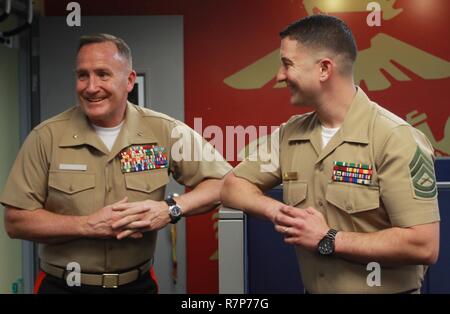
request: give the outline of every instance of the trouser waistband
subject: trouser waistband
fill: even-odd
[[[123,285],[130,283],[136,280],[144,273],[150,270],[153,265],[153,259],[151,259],[139,266],[129,271],[124,272],[120,273],[106,273],[98,274],[84,273],[80,273],[80,283],[86,285],[101,286],[104,288],[116,288]],[[42,270],[46,273],[55,277],[60,278],[65,280],[68,274],[67,270],[58,266],[52,265],[46,262],[41,261],[40,266]]]

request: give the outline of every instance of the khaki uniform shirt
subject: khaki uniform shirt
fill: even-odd
[[[327,145],[322,150],[321,139],[321,125],[315,112],[292,117],[286,124],[281,126],[275,138],[279,137],[279,168],[272,172],[261,172],[261,165],[266,164],[268,150],[260,150],[258,156],[250,156],[234,169],[235,175],[248,180],[264,190],[283,183],[283,199],[286,204],[299,208],[314,207],[323,214],[329,227],[342,231],[366,233],[373,232],[393,227],[407,227],[439,221],[436,185],[433,164],[433,148],[423,134],[398,117],[369,100],[363,91],[359,88],[343,124]],[[328,257],[296,247],[299,265],[306,290],[312,293],[391,293],[407,291],[411,289],[420,288],[426,268],[421,265],[408,265],[389,268],[381,266],[381,286],[368,287],[367,280],[370,271],[366,270],[367,265],[345,260],[337,256]],[[333,178],[336,162],[357,163],[356,168],[371,167],[372,173],[371,178],[364,183],[343,182]]]
[[[179,150],[184,151],[178,140],[181,136],[190,137],[192,147],[199,147],[202,142],[213,152],[213,147],[186,125],[163,114],[127,103],[125,122],[110,152],[98,136],[79,107],[74,107],[42,123],[31,132],[24,143],[14,164],[0,199],[3,204],[26,210],[42,208],[58,214],[69,215],[88,215],[127,196],[130,202],[141,201],[149,199],[159,201],[164,199],[165,186],[169,181],[169,173],[180,183],[188,187],[194,187],[203,180],[210,178],[221,179],[232,167],[225,161],[194,161],[172,159],[171,148],[175,144]],[[79,262],[82,272],[93,273],[119,272],[141,264],[153,257],[157,235],[157,231],[145,232],[143,238],[117,240],[113,238],[105,239],[83,238],[59,244],[39,244],[39,257],[48,263],[65,268],[69,262]],[[123,172],[121,165],[121,152],[133,145],[138,147],[149,144],[163,147],[168,160],[168,167],[134,172]],[[179,130],[178,137],[173,138],[171,134],[175,128]]]

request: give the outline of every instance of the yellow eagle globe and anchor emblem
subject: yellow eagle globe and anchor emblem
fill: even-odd
[[[360,50],[355,65],[355,82],[358,86],[364,81],[369,91],[381,91],[390,87],[391,83],[382,70],[397,81],[411,81],[410,77],[394,64],[401,66],[422,78],[428,80],[450,78],[450,62],[384,33],[380,32],[371,39],[369,48]],[[275,50],[224,79],[223,82],[234,89],[249,90],[262,88],[272,81],[276,75],[280,63],[279,58],[279,48]],[[352,12],[368,12],[367,8],[371,0],[304,0],[303,5],[308,15],[314,14],[314,9],[327,13]],[[435,148],[437,156],[450,156],[450,119],[447,120],[444,131],[444,137],[440,140],[435,139],[426,121],[427,115],[414,110],[406,115],[406,120],[424,133],[430,140]],[[403,12],[403,8],[394,8],[396,0],[380,0],[375,2],[380,5],[383,20],[391,20]],[[272,88],[279,88],[286,87],[285,83],[276,83]]]

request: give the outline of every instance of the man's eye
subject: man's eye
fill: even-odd
[[[88,76],[86,74],[82,73],[80,74],[78,74],[77,77],[78,80],[86,80]]]
[[[110,74],[105,72],[101,72],[97,75],[103,80],[104,80],[108,79],[110,75],[108,75]]]

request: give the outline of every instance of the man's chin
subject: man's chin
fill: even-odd
[[[97,120],[102,117],[105,116],[106,113],[103,107],[102,106],[88,105],[84,104],[80,106],[82,110],[85,114],[90,120]]]
[[[292,95],[290,100],[292,105],[295,106],[302,106],[304,105],[302,100],[297,97],[294,95],[293,97]]]

